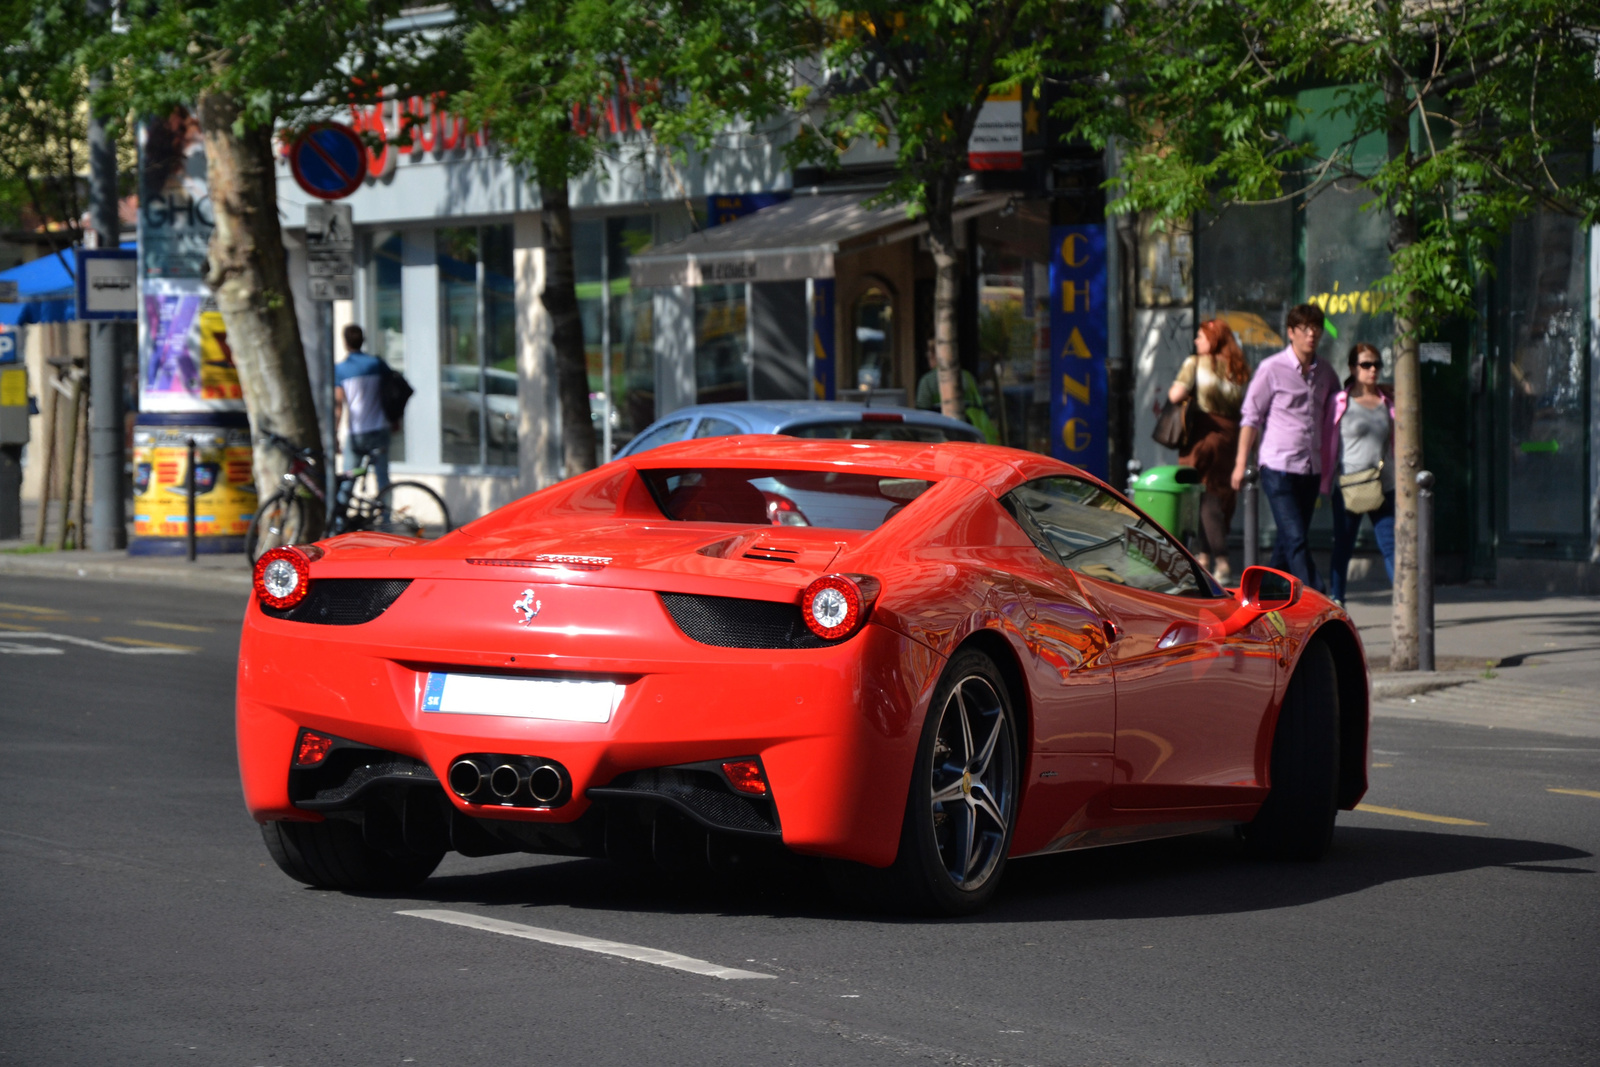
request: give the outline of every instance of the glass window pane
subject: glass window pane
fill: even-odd
[[[1393,363],[1393,318],[1372,286],[1389,272],[1387,212],[1369,208],[1375,197],[1352,179],[1342,179],[1327,186],[1308,201],[1305,207],[1306,300],[1321,306],[1338,331],[1338,339],[1326,338],[1320,350],[1343,378],[1349,350],[1356,343],[1370,343],[1384,355],[1386,377]]]
[[[630,288],[629,257],[649,249],[654,244],[655,220],[653,215],[613,216],[607,220],[608,272],[610,276],[612,365],[610,370],[615,409],[613,416],[614,448],[619,448],[655,419],[655,385],[650,290],[635,292]]]
[[[893,298],[884,289],[874,286],[866,289],[855,301],[852,324],[855,366],[855,386],[860,389],[892,388],[898,385],[894,352]]]
[[[510,225],[484,227],[482,233],[485,348],[485,391],[484,404],[487,418],[486,461],[489,465],[516,466],[519,422],[515,308],[513,230]]]
[[[884,523],[934,484],[930,481],[828,471],[766,470],[718,468],[644,470],[640,472],[663,513],[672,520],[747,524],[806,525],[841,529],[873,530]]]
[[[1285,203],[1275,205],[1231,206],[1218,216],[1202,219],[1196,230],[1195,292],[1200,321],[1224,318],[1233,330],[1252,366],[1286,345],[1282,332],[1284,318],[1294,302],[1294,205]]]
[[[704,417],[700,422],[694,433],[695,439],[743,434],[743,428],[727,420],[713,417]]]
[[[380,230],[371,236],[371,256],[368,266],[368,350],[386,361],[395,372],[405,373],[404,323],[402,289],[402,236],[398,231]],[[404,424],[393,430],[390,456],[392,462],[403,462],[405,458]]]
[[[1203,589],[1191,560],[1164,532],[1101,488],[1075,478],[1057,477],[1031,481],[1008,494],[1002,502],[1038,545],[1066,566],[1098,580],[1171,595],[1198,595]]]
[[[1046,454],[1050,453],[1049,366],[1049,202],[1044,200],[1020,201],[1013,212],[981,216],[978,225],[979,367],[977,381],[984,408],[994,422],[1002,444]],[[937,375],[925,387],[919,379],[918,404],[937,398]],[[923,352],[924,368],[931,368],[931,359]]]
[[[440,358],[441,426],[441,458],[448,464],[481,464],[481,394],[477,316],[477,282],[479,251],[479,232],[476,227],[440,229],[436,236],[437,261],[439,275],[442,330]]]
[[[695,288],[696,378],[698,403],[748,400],[748,332],[746,328],[746,296],[744,283],[700,286]]]
[[[683,440],[691,422],[687,418],[665,423],[647,432],[634,443],[632,454],[638,454],[660,446]]]
[[[1584,400],[1587,371],[1585,352],[1585,308],[1586,240],[1577,219],[1542,213],[1514,224],[1509,241],[1502,289],[1506,294],[1509,343],[1506,347],[1502,391],[1507,410],[1507,504],[1504,525],[1509,541],[1541,544],[1553,537],[1583,537],[1587,528],[1586,442]]]

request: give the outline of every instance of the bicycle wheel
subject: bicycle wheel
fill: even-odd
[[[261,555],[275,547],[305,542],[309,530],[309,515],[305,499],[297,493],[279,490],[260,505],[247,532],[245,546],[247,557],[252,566]]]
[[[427,540],[438,538],[452,529],[448,511],[443,501],[433,489],[419,483],[402,481],[392,483],[379,494],[374,504],[369,529]]]

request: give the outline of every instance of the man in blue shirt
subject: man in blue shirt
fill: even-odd
[[[382,406],[381,383],[388,366],[378,357],[363,352],[364,332],[360,326],[352,324],[344,327],[343,338],[349,354],[335,368],[335,417],[336,425],[347,409],[349,413],[349,434],[345,447],[346,454],[356,456],[370,455],[372,468],[380,492],[389,485],[389,450],[391,442],[391,429]]]

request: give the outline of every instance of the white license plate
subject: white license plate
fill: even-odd
[[[422,710],[429,713],[499,716],[575,722],[608,723],[626,688],[613,682],[532,678],[429,672],[424,688]]]

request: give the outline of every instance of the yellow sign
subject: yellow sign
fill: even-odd
[[[227,332],[221,313],[214,311],[205,311],[199,317],[201,348],[200,393],[201,399],[212,400],[226,399],[239,401],[243,397],[238,374],[227,339]]]
[[[165,427],[139,426],[134,433],[135,511],[134,534],[139,537],[182,537],[187,535],[188,440],[196,438],[195,503],[197,537],[238,537],[246,534],[257,507],[248,430],[210,427]]]
[[[27,392],[27,377],[26,370],[22,368],[0,369],[0,406],[13,407],[25,407],[28,401]]]

